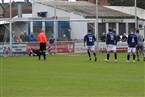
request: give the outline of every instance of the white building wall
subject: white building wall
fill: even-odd
[[[145,27],[144,29],[145,25],[145,10],[137,7],[136,10],[137,10],[137,14],[136,15],[141,19],[143,19],[138,21],[138,26],[141,25],[142,25],[142,28],[139,28],[140,32],[144,37],[145,35]],[[134,6],[130,7],[122,6],[105,6],[105,7],[115,10],[120,11],[125,13],[130,14],[135,16],[135,7]],[[134,19],[133,21],[135,21]],[[129,22],[128,20],[127,22]]]
[[[87,32],[87,22],[76,22],[72,21],[74,22],[70,22],[71,32],[71,39],[83,39],[84,36]],[[32,7],[33,17],[38,17],[37,14],[39,12],[47,12],[47,17],[48,17],[50,18],[55,16],[55,12],[54,14],[55,11],[53,7],[45,6],[47,5],[40,4],[36,2],[34,2]],[[84,19],[84,17],[79,15],[76,15],[76,14],[61,10],[57,9],[56,10],[56,16],[59,17],[64,17],[72,19]]]

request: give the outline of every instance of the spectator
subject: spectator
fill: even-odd
[[[126,42],[127,41],[127,37],[125,32],[122,36],[122,42]]]
[[[36,38],[33,32],[32,32],[30,36],[29,37],[29,41],[31,42],[35,42],[36,40]]]
[[[25,41],[25,37],[23,32],[21,32],[20,37],[23,43]]]
[[[14,30],[12,33],[12,42],[17,42],[17,38],[18,40],[17,35],[16,37]]]
[[[106,36],[105,32],[103,32],[101,37],[101,41],[104,42],[106,41]]]
[[[17,39],[17,43],[22,43],[22,39],[20,37]]]
[[[54,34],[52,34],[49,40],[49,43],[52,44],[54,43],[55,39]]]
[[[66,34],[63,33],[61,41],[62,40],[63,41],[67,41],[68,40]]]
[[[121,39],[119,34],[116,35],[117,41],[118,43]]]
[[[24,40],[25,38],[24,42],[27,42],[28,40],[28,36],[25,30],[24,33]]]

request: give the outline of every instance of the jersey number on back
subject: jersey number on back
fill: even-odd
[[[89,42],[92,42],[93,40],[93,38],[91,37],[89,37]]]

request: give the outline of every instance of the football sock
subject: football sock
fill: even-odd
[[[115,51],[114,56],[114,57],[117,61],[117,53]]]
[[[43,54],[44,59],[46,59],[46,55],[44,51]]]
[[[39,52],[39,61],[41,57],[41,52]]]
[[[96,53],[93,53],[93,54],[96,59]]]
[[[130,55],[128,53],[127,58],[128,61],[130,59]]]
[[[110,57],[110,53],[107,53],[107,59],[108,61]]]
[[[133,55],[133,60],[135,60],[135,56],[136,57],[134,53]]]
[[[88,51],[87,49],[87,53],[90,58],[91,56],[89,49]]]
[[[137,59],[139,59],[139,55],[138,52],[136,53]]]

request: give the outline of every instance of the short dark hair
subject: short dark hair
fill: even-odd
[[[139,29],[136,29],[136,33],[139,33]]]
[[[92,31],[90,30],[89,28],[88,33]]]
[[[112,29],[111,28],[107,29],[110,31],[108,32],[112,32]]]

